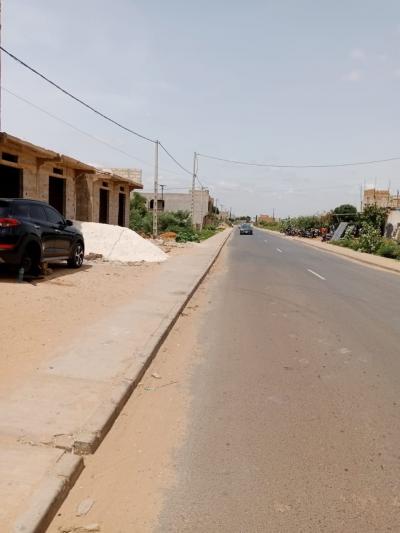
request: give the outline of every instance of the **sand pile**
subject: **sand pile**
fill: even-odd
[[[83,222],[75,221],[74,224],[83,234],[85,242],[85,255],[94,254],[100,254],[105,259],[109,261],[116,261],[125,263],[142,261],[149,262],[160,262],[167,259],[167,255],[158,247],[140,236],[135,232],[127,228],[113,225],[88,222]]]

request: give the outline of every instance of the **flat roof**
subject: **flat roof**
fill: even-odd
[[[39,146],[4,132],[0,132],[0,143],[10,147],[10,149],[25,149],[33,153],[39,157],[49,161],[76,169],[83,170],[89,173],[95,173],[96,169],[92,166],[77,160],[73,158]]]
[[[113,181],[123,182],[127,183],[134,189],[143,189],[143,184],[139,181],[135,180],[134,178],[120,175],[107,169],[96,169],[96,174],[100,176],[104,177],[104,179],[109,179]]]

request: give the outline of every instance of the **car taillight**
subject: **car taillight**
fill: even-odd
[[[5,228],[10,227],[14,227],[19,225],[22,223],[18,220],[13,218],[0,218],[0,227]]]

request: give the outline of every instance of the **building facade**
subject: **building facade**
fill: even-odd
[[[192,194],[190,190],[188,193],[160,193],[158,197],[158,212],[169,212],[184,211],[191,212],[192,206]],[[213,214],[214,202],[208,191],[204,189],[202,190],[196,190],[194,196],[194,223],[197,227],[201,227],[207,224],[212,214]],[[154,193],[146,192],[140,192],[141,195],[146,198],[148,210],[153,210],[154,200]]]
[[[370,189],[365,189],[363,195],[363,206],[375,205],[379,207],[387,208],[396,209],[400,208],[400,199],[399,192],[395,195],[391,194],[389,189],[381,190],[372,188]]]
[[[0,198],[29,198],[47,202],[58,210],[65,218],[75,220],[106,223],[124,226],[128,226],[129,220],[130,194],[132,190],[143,188],[137,170],[134,178],[119,175],[111,170],[101,170],[59,153],[37,146],[5,133],[0,133]]]
[[[388,217],[385,228],[385,234],[386,238],[392,238],[399,242],[400,242],[400,209],[394,209],[389,212]]]

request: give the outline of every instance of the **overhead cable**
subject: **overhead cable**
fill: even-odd
[[[185,172],[191,175],[192,175],[192,172],[184,167],[173,155],[169,152],[161,142],[159,142],[159,145],[171,160],[175,162],[175,164]]]
[[[1,85],[1,89],[15,98],[38,110],[43,113],[57,121],[66,125],[72,129],[112,149],[128,157],[148,166],[152,166],[150,163],[135,156],[113,145],[106,141],[83,130],[69,122],[56,115],[37,105],[32,102],[8,89]]]
[[[235,160],[204,154],[197,153],[197,156],[205,158],[239,165],[260,167],[277,168],[309,169],[312,168],[328,168],[349,167],[367,165],[383,163],[396,161],[400,161],[400,156],[383,159],[379,159],[375,160],[354,162],[331,164],[284,164],[266,163],[246,161]]]
[[[35,74],[60,91],[85,107],[101,117],[126,131],[140,138],[153,143],[157,141],[135,131],[124,125],[98,110],[80,98],[74,95],[44,75],[34,68],[29,65],[7,50],[2,46],[0,46],[0,50],[1,50],[12,59],[20,64]]]

